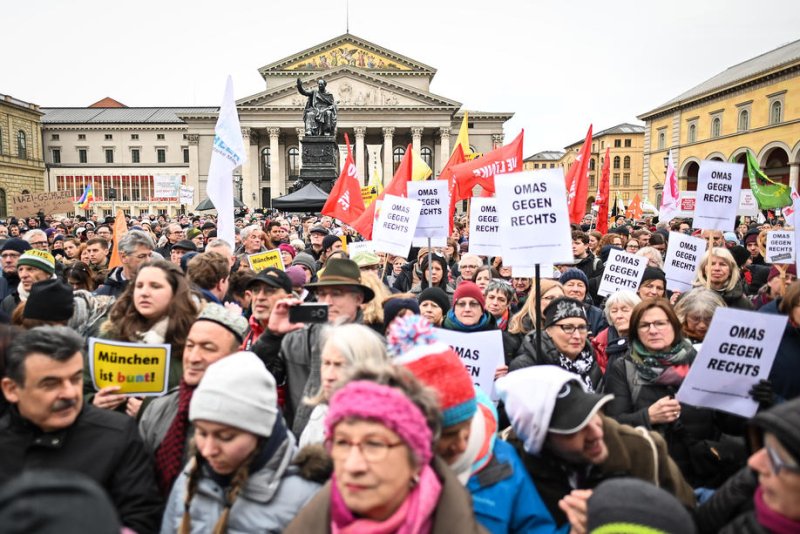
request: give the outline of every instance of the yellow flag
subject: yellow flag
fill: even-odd
[[[412,149],[412,175],[411,177],[412,181],[419,181],[426,180],[432,173],[431,169],[416,151]]]
[[[472,150],[470,148],[468,136],[468,112],[465,111],[463,119],[459,131],[457,138],[453,147],[453,153],[457,146],[461,145],[464,155],[467,160],[471,159],[472,154]]]
[[[373,188],[374,188],[379,196],[383,191],[383,186],[382,182],[378,173],[378,167],[376,164],[373,169],[373,172],[368,185]]]

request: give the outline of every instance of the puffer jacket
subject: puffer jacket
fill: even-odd
[[[711,498],[698,507],[695,516],[696,523],[700,534],[716,534],[727,524],[731,523],[740,515],[753,510],[754,506],[753,497],[758,485],[757,474],[747,466],[731,477],[719,488],[715,491]]]
[[[543,354],[539,355],[536,350],[536,331],[531,332],[525,336],[516,357],[514,358],[509,366],[509,372],[526,367],[537,365],[553,365],[560,366],[560,355],[551,338],[545,330],[542,337],[542,346]],[[599,366],[595,360],[589,372],[589,377],[595,391],[600,391],[602,384],[603,374]],[[591,343],[587,340],[584,350],[592,351]]]

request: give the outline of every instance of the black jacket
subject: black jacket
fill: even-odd
[[[514,371],[523,368],[536,365],[551,365],[560,366],[560,355],[552,340],[545,330],[542,340],[542,348],[543,354],[537,354],[536,347],[536,332],[534,329],[524,337],[516,356],[509,365],[509,371]],[[602,391],[603,372],[595,359],[588,374],[595,391]],[[588,339],[587,339],[585,349],[594,352]]]
[[[94,294],[100,296],[111,296],[118,298],[127,287],[128,281],[122,277],[123,267],[116,267],[108,274],[103,284],[94,291]]]
[[[727,524],[731,523],[741,515],[753,510],[754,506],[753,497],[758,485],[757,473],[746,467],[731,477],[718,489],[714,493],[711,498],[698,507],[695,518],[700,534],[716,534]]]
[[[585,273],[589,280],[600,277],[602,274],[604,269],[604,265],[602,260],[594,255],[591,251],[587,251],[587,256],[579,261],[573,266]]]
[[[155,482],[153,465],[145,452],[144,446],[133,418],[86,404],[75,421],[68,429],[44,434],[40,429],[21,417],[14,406],[0,420],[0,485],[28,469],[57,469],[77,471],[93,479],[105,489],[114,504],[122,523],[140,534],[158,532],[163,510],[163,503]]]

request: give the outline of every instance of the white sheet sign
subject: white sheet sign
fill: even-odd
[[[348,244],[348,253],[351,258],[357,254],[361,252],[374,252],[374,247],[372,241],[354,241]]]
[[[499,226],[499,220],[495,198],[481,197],[473,197],[470,202],[469,225],[469,247],[470,253],[489,257],[500,256],[502,252],[500,243]]]
[[[385,195],[378,219],[373,231],[373,242],[374,250],[400,256],[404,258],[408,256],[409,251],[419,217],[421,204],[418,200],[389,195]]]
[[[717,409],[749,418],[755,415],[758,405],[747,392],[758,382],[768,377],[771,368],[788,319],[786,316],[739,310],[731,308],[718,308],[715,312],[702,346],[676,396],[677,400],[695,406]]]
[[[794,264],[796,251],[794,244],[795,240],[794,231],[783,230],[779,231],[768,231],[766,239],[766,256],[765,260],[767,263],[784,264]]]
[[[693,224],[695,228],[733,231],[735,227],[736,211],[739,205],[743,165],[738,163],[730,163],[708,160],[703,160],[700,164],[698,175],[698,183]]]
[[[447,180],[432,180],[428,181],[408,182],[407,187],[408,198],[420,201],[422,206],[412,245],[417,246],[427,246],[429,237],[431,241],[431,245],[435,247],[444,247],[449,233],[449,193]]]
[[[504,359],[502,339],[502,334],[500,330],[470,333],[434,328],[434,333],[438,340],[451,346],[461,359],[474,384],[480,387],[487,395],[492,396],[494,384],[494,378],[497,367],[503,363]]]
[[[665,259],[666,289],[684,292],[690,290],[703,255],[707,246],[706,241],[700,238],[689,236],[679,232],[670,232],[669,243]]]
[[[529,266],[537,264],[567,262],[573,261],[571,235],[563,173],[561,169],[543,169],[495,176],[497,207],[500,224],[500,232],[502,256],[505,264],[515,266]]]
[[[628,290],[636,292],[639,286],[648,262],[647,258],[643,256],[639,256],[620,250],[614,250],[612,249],[609,254],[608,261],[605,265],[598,290],[598,295],[605,296],[621,290]]]

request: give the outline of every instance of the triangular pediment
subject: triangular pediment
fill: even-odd
[[[317,80],[321,78],[326,81],[328,91],[334,94],[340,107],[381,107],[443,107],[459,109],[460,103],[391,79],[387,79],[356,68],[339,67],[333,70],[312,75],[308,73],[297,73],[306,89],[314,88]],[[306,98],[298,93],[295,80],[260,93],[238,100],[237,107],[294,108],[305,106]]]
[[[312,72],[319,73],[334,70],[343,65],[368,71],[398,74],[435,74],[436,70],[429,66],[353,35],[347,33],[260,68],[259,73],[266,79],[269,74],[284,74],[288,72]]]

